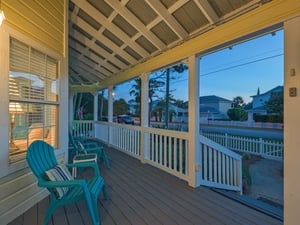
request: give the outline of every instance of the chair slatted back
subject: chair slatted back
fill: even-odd
[[[69,141],[70,143],[77,152],[79,149],[79,147],[76,142],[72,134],[69,132]]]
[[[26,157],[29,166],[38,179],[44,179],[44,173],[51,168],[55,167],[58,164],[56,158],[54,154],[54,150],[52,146],[45,142],[40,140],[36,140],[29,146]]]

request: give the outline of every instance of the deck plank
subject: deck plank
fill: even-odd
[[[66,205],[65,210],[68,220],[69,224],[84,225],[83,219],[82,218],[77,204],[72,204],[67,206]]]
[[[26,224],[37,225],[38,221],[38,205],[35,205],[35,206],[29,209],[25,215],[24,213],[24,218],[23,223]]]
[[[121,188],[127,188],[126,190],[130,193],[132,191],[142,197],[136,200],[141,204],[147,206],[147,208],[154,206],[155,210],[164,213],[157,217],[161,220],[164,216],[169,218],[165,220],[160,222],[163,224],[171,223],[169,224],[192,224],[191,218],[192,219],[196,216],[189,215],[185,212],[185,216],[182,216],[182,213],[185,209],[179,205],[176,201],[172,201],[172,195],[166,202],[166,197],[165,192],[161,192],[161,183],[154,180],[150,181],[151,176],[146,173],[142,174],[133,173],[133,171],[128,171],[127,167],[125,164],[121,166],[122,163],[118,163],[118,169],[115,173],[113,170],[108,173],[117,177],[114,183],[115,183],[119,180],[121,184]],[[128,187],[124,185],[128,179],[128,181],[133,181]],[[140,171],[138,164],[133,167]],[[153,211],[152,215],[157,215],[157,213]],[[141,177],[138,180],[137,177]],[[150,207],[150,205],[146,205],[152,203]],[[109,175],[109,180],[111,177]],[[131,196],[134,198],[136,196]]]
[[[159,170],[149,165],[140,163],[140,161],[130,156],[112,148],[106,148],[110,158],[111,164],[111,169],[107,169],[102,163],[100,167],[101,174],[105,180],[109,199],[104,201],[102,193],[99,198],[98,205],[102,225],[125,225],[129,224],[136,225],[157,225],[161,224],[166,225],[183,225],[187,224],[206,225],[223,225],[227,224],[234,225],[282,225],[283,222],[260,212],[238,202],[217,193],[205,187],[192,188],[188,186],[186,182]],[[52,219],[54,225],[92,225],[85,201],[80,202],[63,208],[56,211]],[[50,198],[46,198],[21,216],[8,225],[29,225],[42,224],[46,209]],[[90,171],[85,171],[85,176],[90,176]]]

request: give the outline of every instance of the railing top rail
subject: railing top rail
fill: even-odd
[[[236,158],[234,159],[241,160],[242,158],[242,156],[217,143],[209,139],[202,135],[200,135],[200,139],[202,143],[211,147],[218,150],[219,151],[230,156],[231,157]]]
[[[161,135],[165,135],[178,138],[185,139],[189,139],[189,135],[188,132],[177,131],[171,130],[155,128],[147,127],[145,128],[143,128],[145,132],[151,133],[155,133]]]

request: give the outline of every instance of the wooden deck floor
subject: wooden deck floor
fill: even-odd
[[[113,149],[107,149],[111,162],[111,169],[109,170],[103,165],[101,165],[101,173],[105,180],[110,200],[104,201],[102,194],[98,202],[102,225],[142,225],[146,224],[153,225],[159,224],[168,225],[188,225],[192,224],[217,225],[233,225],[237,224],[244,225],[272,225],[283,224],[282,222],[237,202],[221,195],[205,187],[191,188],[185,182],[158,170],[148,165],[143,165],[137,160],[125,154]],[[56,211],[50,224],[55,225],[90,225],[91,221],[84,200],[82,202],[65,207]],[[48,197],[15,220],[8,225],[33,225],[42,224],[48,202]]]

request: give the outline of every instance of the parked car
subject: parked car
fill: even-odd
[[[117,118],[118,123],[126,124],[130,124],[134,125],[134,120],[131,116],[125,115],[118,115]]]

